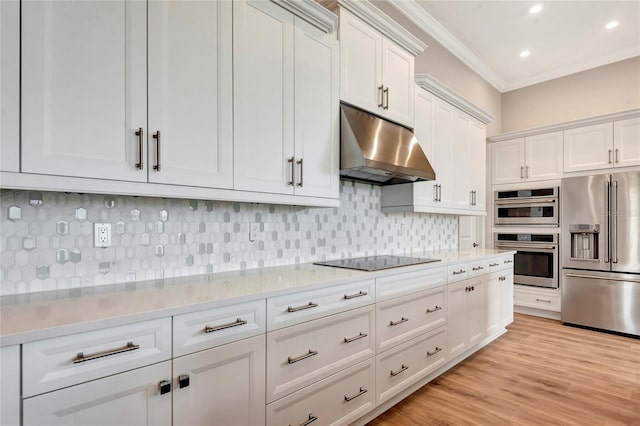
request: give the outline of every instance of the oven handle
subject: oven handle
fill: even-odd
[[[557,246],[549,245],[551,246],[539,246],[532,244],[530,245],[526,244],[518,245],[500,244],[496,243],[495,246],[497,248],[518,249],[530,249],[551,250],[555,250]]]
[[[536,198],[529,199],[525,199],[519,198],[521,199],[513,199],[509,200],[505,199],[495,200],[495,204],[498,205],[524,204],[528,205],[535,204],[543,204],[556,203],[557,199],[553,198],[547,199],[534,199]]]

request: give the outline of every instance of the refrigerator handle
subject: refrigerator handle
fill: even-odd
[[[618,213],[617,204],[618,186],[618,182],[616,179],[613,183],[613,189],[611,192],[612,196],[611,199],[612,209],[610,234],[611,236],[611,263],[618,263],[617,252],[617,245],[618,219],[617,217]]]
[[[604,263],[608,264],[610,260],[609,257],[609,246],[610,224],[610,208],[609,210],[610,200],[610,183],[608,180],[604,182],[604,219],[606,223],[605,227],[609,232],[605,234],[607,239],[604,243]]]

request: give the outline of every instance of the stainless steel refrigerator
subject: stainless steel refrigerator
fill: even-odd
[[[561,243],[563,272],[560,285],[562,292],[562,322],[636,335],[640,335],[640,172],[622,173],[566,178],[561,182]]]

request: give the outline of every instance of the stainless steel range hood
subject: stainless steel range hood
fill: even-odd
[[[435,180],[435,173],[412,131],[404,127],[352,106],[341,103],[341,145],[340,176],[346,179],[362,181],[378,185],[386,185],[428,180]]]

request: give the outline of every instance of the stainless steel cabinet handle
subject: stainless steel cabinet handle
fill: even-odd
[[[535,299],[538,303],[539,302],[551,303],[551,300],[542,299],[537,298]]]
[[[473,206],[473,191],[470,191],[470,198],[469,205],[472,206]]]
[[[318,420],[318,417],[313,415],[310,413],[308,418],[305,422],[300,424],[299,426],[306,426]],[[293,426],[291,425],[289,424],[289,426]]]
[[[344,396],[344,400],[348,402],[368,392],[368,390],[362,387],[360,387],[359,392],[351,396],[347,396],[347,395]]]
[[[142,127],[140,127],[135,133],[136,136],[138,136],[138,161],[135,166],[137,169],[142,170],[144,166],[143,161],[143,142],[144,132]]]
[[[401,317],[401,320],[395,321],[390,321],[389,326],[395,326],[408,321],[410,319],[403,317]]]
[[[479,267],[472,267],[472,271],[477,271],[482,270],[485,268],[481,266],[477,266]]]
[[[529,178],[529,166],[526,166],[525,169],[525,178]]]
[[[314,308],[318,306],[318,304],[316,304],[310,301],[307,305],[303,305],[298,307],[294,307],[290,306],[287,308],[287,312],[291,312],[290,313],[308,309]]]
[[[318,353],[320,352],[309,349],[308,353],[305,354],[294,358],[290,357],[288,357],[288,363],[291,364],[295,363],[308,358],[309,358],[319,354]]]
[[[378,107],[383,107],[384,103],[384,96],[383,91],[384,87],[385,86],[381,85],[378,88],[378,92],[380,101],[379,102]]]
[[[440,183],[438,186],[438,202],[442,202],[442,186]]]
[[[619,163],[618,155],[619,151],[619,150],[617,147],[614,152],[614,161],[615,163]]]
[[[368,334],[360,332],[358,336],[353,337],[349,338],[344,337],[344,343],[350,343],[354,341],[356,341],[363,338],[368,337]]]
[[[524,179],[524,166],[521,166],[521,179]]]
[[[204,329],[204,333],[209,333],[222,330],[247,324],[247,321],[240,318],[236,318],[238,319],[234,322],[230,323],[216,326],[213,326],[205,325]]]
[[[503,263],[506,264],[513,263],[513,261],[509,259],[506,260],[505,259]],[[548,247],[551,249],[555,249],[555,247],[553,246]]]
[[[620,281],[629,282],[640,283],[640,279],[622,278],[614,278],[602,276],[596,276],[580,274],[568,273],[564,274],[568,277],[582,278],[602,280],[609,281]]]
[[[610,148],[608,151],[608,163],[611,164],[612,162],[612,151]]]
[[[505,276],[502,276],[498,277],[498,280],[501,281],[505,281],[506,279],[506,277]]]
[[[433,185],[434,193],[434,202],[437,202],[438,200],[438,184],[434,184],[436,185]]]
[[[294,179],[295,169],[294,171],[295,165],[294,157],[289,157],[291,158],[288,158],[287,162],[290,163],[290,167],[291,179],[288,183],[289,186],[294,186]]]
[[[466,270],[462,269],[461,269],[457,271],[453,271],[452,274],[455,275],[466,273]]]
[[[156,163],[153,167],[154,170],[159,171],[161,170],[160,161],[160,155],[161,157],[160,148],[160,131],[158,130],[152,137],[157,140],[156,141]]]
[[[400,370],[394,372],[393,370],[390,371],[390,375],[394,377],[401,373],[405,371],[410,367],[403,364],[402,364]]]
[[[350,295],[345,294],[344,297],[345,300],[361,297],[368,295],[368,293],[364,291],[359,291],[358,293]]]
[[[426,312],[427,314],[436,312],[443,309],[442,308],[442,307],[436,305],[433,309],[431,309],[427,308]]]
[[[297,162],[297,163],[299,166],[299,182],[297,186],[299,187],[303,187],[303,160],[301,157]]]
[[[135,344],[130,340],[124,347],[115,349],[98,352],[90,355],[85,356],[83,352],[77,353],[76,358],[72,360],[74,364],[76,364],[114,355],[132,351],[139,349],[140,347],[139,345]]]
[[[442,348],[440,348],[436,346],[434,351],[432,352],[427,351],[427,357],[430,357],[442,351]]]
[[[490,263],[489,266],[492,267],[499,266],[499,263]]]
[[[389,87],[386,87],[383,91],[384,94],[386,94],[386,101],[384,107],[383,105],[383,109],[388,110],[389,108]]]

